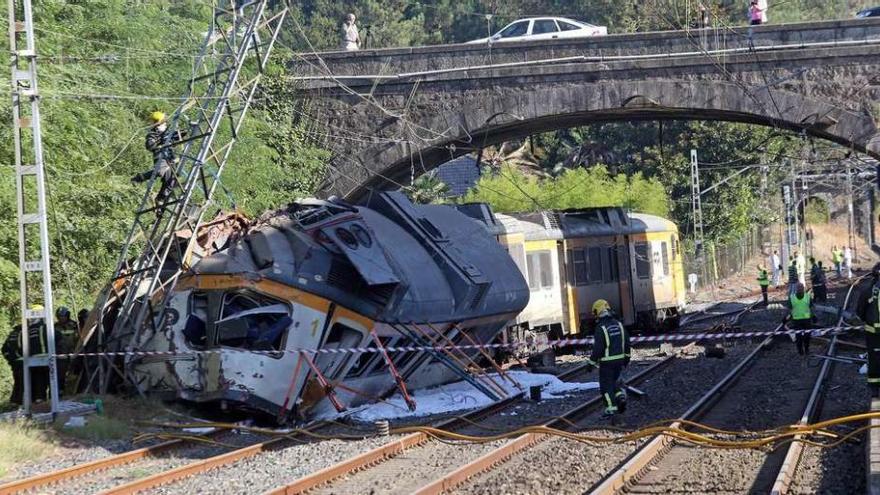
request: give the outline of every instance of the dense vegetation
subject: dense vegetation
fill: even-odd
[[[494,210],[500,212],[519,212],[536,210],[565,209],[604,206],[622,206],[638,211],[663,216],[669,215],[669,199],[661,183],[655,179],[645,179],[639,171],[629,176],[622,173],[612,176],[604,166],[569,169],[557,176],[542,179],[528,175],[513,167],[504,165],[495,173],[484,176],[462,200],[469,202],[485,202],[491,204]]]
[[[40,62],[45,154],[49,175],[50,224],[57,305],[65,305],[75,309],[91,306],[96,289],[110,276],[142,189],[129,183],[130,176],[149,167],[151,158],[142,146],[148,112],[158,109],[171,113],[187,86],[193,56],[210,21],[211,2],[196,0],[41,0],[35,3]],[[502,211],[538,204],[548,208],[618,203],[661,214],[668,212],[684,226],[689,225],[688,149],[700,147],[703,161],[721,163],[753,163],[758,159],[773,160],[786,143],[769,130],[737,125],[685,123],[609,124],[535,136],[534,147],[540,173],[535,175],[502,162],[468,199],[490,200]],[[281,63],[293,50],[326,49],[338,46],[340,22],[345,12],[357,13],[363,36],[372,47],[397,46],[462,41],[492,33],[515,18],[531,14],[560,14],[608,26],[611,32],[675,28],[694,15],[683,10],[696,2],[623,0],[524,0],[510,3],[493,0],[357,0],[351,1],[307,0],[294,3],[294,21],[284,31],[272,74],[281,74]],[[327,153],[310,144],[309,133],[290,111],[291,102],[277,95],[278,84],[270,78],[233,154],[224,182],[241,208],[252,215],[311,192],[322,177]],[[766,197],[754,174],[734,180],[707,199],[709,232],[718,236],[739,232],[756,222],[770,219],[760,211]],[[0,224],[0,342],[4,339],[18,312],[17,243],[14,221]],[[866,1],[791,0],[770,8],[772,22],[849,16]],[[15,216],[15,193],[12,166],[0,168],[0,205],[9,220]],[[717,25],[744,24],[744,2],[723,0],[718,7]],[[13,164],[10,125],[3,125],[0,152],[3,163]],[[0,359],[0,402],[8,392],[8,369]],[[704,174],[706,185],[725,176],[730,170],[719,167]],[[492,188],[520,197],[517,205],[490,194]],[[442,193],[442,186],[425,179],[425,186]],[[3,95],[4,114],[9,115],[8,92]],[[519,183],[527,195],[511,184]]]

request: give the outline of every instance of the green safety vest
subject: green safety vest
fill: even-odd
[[[803,299],[798,299],[796,294],[792,294],[790,297],[791,309],[791,320],[806,320],[811,318],[810,301],[810,294],[805,292]]]
[[[839,263],[842,261],[843,257],[843,252],[839,250],[837,250],[832,252],[832,255],[834,263]]]
[[[768,277],[768,274],[766,270],[762,270],[759,272],[759,276],[757,280],[759,281],[760,286],[768,286],[770,285],[770,281]]]

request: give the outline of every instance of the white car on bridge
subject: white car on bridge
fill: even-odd
[[[594,25],[566,18],[556,17],[541,17],[517,20],[509,24],[492,36],[467,42],[471,44],[539,40],[562,39],[580,38],[607,35],[607,27]]]

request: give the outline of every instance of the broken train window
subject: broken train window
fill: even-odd
[[[287,332],[292,322],[290,305],[286,303],[249,290],[228,291],[224,296],[220,316],[216,322],[216,343],[222,346],[235,347],[253,350],[281,350],[285,343]]]

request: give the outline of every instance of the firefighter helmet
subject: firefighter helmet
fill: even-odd
[[[592,307],[592,312],[594,316],[598,316],[602,314],[602,313],[611,309],[609,304],[605,299],[600,299],[595,301]]]

